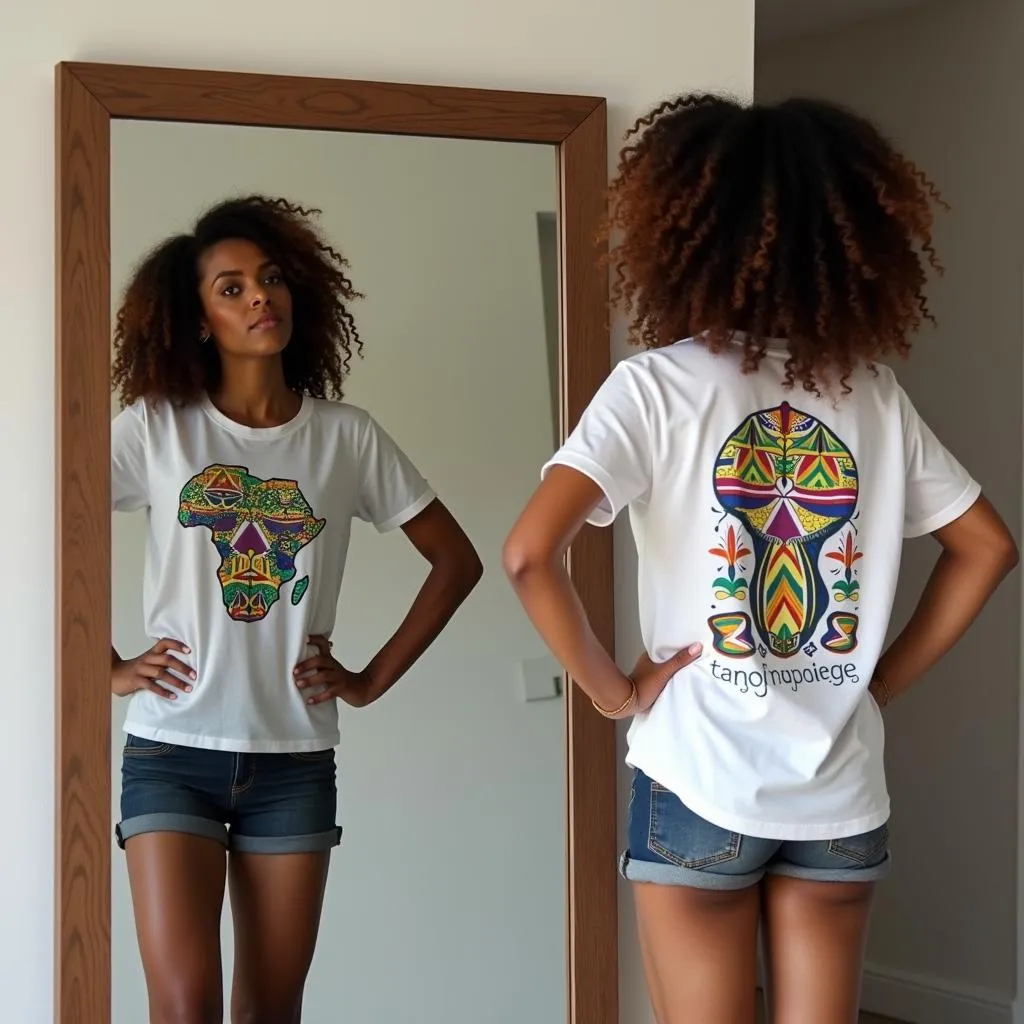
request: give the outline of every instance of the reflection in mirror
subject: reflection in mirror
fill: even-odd
[[[151,726],[122,753],[128,699],[113,698],[112,786],[115,824],[119,823],[123,758],[139,800],[132,817],[176,812],[113,850],[112,915],[113,1022],[131,1024],[149,1018],[139,938],[172,966],[151,979],[149,998],[174,1001],[190,984],[224,991],[226,1018],[234,976],[240,992],[272,999],[302,974],[301,900],[315,907],[318,892],[299,892],[288,842],[245,853],[246,839],[287,832],[276,815],[294,815],[299,833],[319,832],[301,810],[330,780],[315,741],[288,753],[287,728],[255,747],[277,750],[277,761],[256,761],[245,723],[302,720],[305,698],[257,656],[253,636],[277,615],[304,631],[331,633],[329,656],[353,671],[367,665],[403,621],[430,568],[399,528],[382,536],[366,524],[417,510],[423,476],[471,540],[484,565],[483,579],[425,655],[380,701],[359,709],[332,700],[307,713],[331,732],[329,705],[340,707],[337,822],[344,834],[331,859],[319,936],[302,1003],[303,1024],[463,1024],[561,1021],[565,1018],[565,764],[561,678],[502,579],[499,548],[558,438],[557,198],[555,152],[547,146],[115,120],[112,126],[111,246],[115,312],[136,265],[152,248],[228,197],[260,193],[322,210],[318,228],[349,263],[346,273],[363,297],[350,305],[365,351],[352,359],[344,401],[368,412],[381,432],[358,414],[309,415],[309,400],[275,431],[293,434],[281,448],[253,422],[240,428],[222,403],[202,403],[200,435],[167,436],[133,468],[140,492],[113,521],[113,647],[132,659],[182,622],[198,679],[170,708],[149,692],[135,697],[132,719]],[[294,266],[260,267],[257,259],[226,291],[255,311],[290,274],[295,337],[308,316]],[[161,862],[143,844],[160,830],[194,817],[209,821],[203,846],[165,846]],[[140,885],[189,895],[163,903],[161,924],[135,919],[125,855]],[[220,916],[216,865],[224,863],[222,821],[235,826],[228,898],[244,918],[235,942],[230,907]],[[314,622],[344,559],[349,520],[354,517],[336,621]],[[191,758],[196,730],[215,738],[217,763]],[[268,804],[245,804],[277,771],[297,790],[266,790]],[[214,678],[204,673],[205,648],[236,652]],[[204,918],[208,935],[220,928],[223,965],[203,954]],[[144,427],[178,423],[184,413],[166,404]],[[244,265],[253,252],[230,247],[218,256]],[[205,690],[201,725],[183,725]],[[231,344],[212,331],[208,358]],[[160,563],[176,530],[175,562]],[[330,559],[310,559],[312,546],[330,547]],[[341,474],[339,447],[354,453]],[[239,366],[251,363],[240,335]],[[296,660],[317,653],[300,642]]]

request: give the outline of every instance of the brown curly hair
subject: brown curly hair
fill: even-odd
[[[932,244],[933,204],[945,206],[935,186],[868,121],[833,104],[796,98],[771,106],[749,106],[715,95],[691,94],[660,105],[631,128],[610,191],[610,209],[603,238],[611,241],[612,305],[626,310],[630,341],[655,348],[701,334],[716,353],[740,333],[745,349],[744,372],[756,370],[771,338],[786,338],[789,354],[786,383],[814,392],[838,379],[844,390],[853,367],[889,354],[907,355],[911,336],[931,316],[925,300],[926,263],[941,274]]]
[[[200,342],[201,307],[198,264],[202,255],[217,243],[230,239],[250,240],[278,264],[292,297],[294,330],[282,356],[286,382],[293,391],[317,398],[340,398],[353,353],[361,353],[362,343],[347,304],[360,297],[346,274],[347,260],[324,240],[310,220],[322,212],[259,194],[224,201],[200,216],[191,233],[168,238],[143,259],[129,282],[116,318],[112,383],[123,407],[141,398],[166,399],[178,405],[193,401],[219,384],[221,369],[215,346]]]

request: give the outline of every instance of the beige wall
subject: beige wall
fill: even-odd
[[[1019,107],[1024,76],[1017,70],[1024,40],[1024,6],[1013,0],[935,2],[899,15],[791,43],[758,48],[755,95],[764,101],[795,93],[816,94],[846,103],[872,117],[935,179],[954,210],[940,219],[936,243],[948,271],[929,291],[940,328],[922,333],[908,365],[896,368],[925,419],[980,479],[985,491],[1018,534],[1021,517],[1022,323],[1024,120]],[[867,987],[880,999],[905,998],[910,980],[951,998],[932,1002],[928,1021],[968,1022],[1005,1020],[1015,987],[1020,576],[1006,583],[970,634],[921,687],[888,714],[887,758],[894,801],[892,879],[881,892],[869,953],[875,976]],[[938,549],[926,539],[907,546],[896,616],[901,622],[909,613]],[[985,1001],[1002,1008],[998,1016],[974,1016]],[[956,993],[970,997],[953,1011]]]
[[[161,5],[111,0],[102,5],[58,0],[6,5],[0,56],[0,121],[4,135],[4,159],[0,167],[0,307],[5,315],[0,350],[8,380],[0,410],[8,499],[0,507],[0,529],[7,538],[12,568],[0,593],[0,627],[6,659],[5,707],[0,719],[0,774],[7,778],[3,869],[0,886],[5,922],[0,932],[0,1017],[18,1024],[42,1024],[52,1018],[53,736],[53,376],[53,65],[60,60],[96,60],[588,93],[609,97],[613,140],[641,109],[680,89],[728,89],[747,96],[752,86],[753,0],[614,2],[610,0],[528,0],[503,8],[462,0],[361,3],[300,0],[284,5],[257,0],[241,7],[190,0]],[[625,576],[619,600],[621,645],[624,661],[639,648],[631,577]],[[624,1021],[637,1024],[643,1017],[632,939],[624,947]]]

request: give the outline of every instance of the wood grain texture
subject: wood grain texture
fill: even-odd
[[[606,205],[606,103],[593,98],[88,64],[63,64],[57,68],[57,769],[56,1023],[105,1024],[110,1020],[110,726],[109,649],[111,631],[109,415],[110,319],[109,186],[111,117],[548,143],[559,147],[562,310],[561,381],[563,434],[574,423],[610,369],[606,320],[607,280],[593,242]],[[567,702],[567,951],[569,1024],[618,1024],[615,727],[594,713],[580,690],[571,686]],[[601,641],[613,649],[612,533],[587,529],[571,549],[568,567]]]
[[[56,407],[57,524],[56,777],[56,906],[57,910],[55,1012],[58,1024],[94,1024],[110,1020],[110,638],[109,359],[109,117],[103,107],[67,68],[57,68]]]
[[[603,101],[595,98],[313,78],[105,65],[70,65],[74,72],[114,117],[416,135],[559,144]]]
[[[617,884],[615,870],[617,828],[615,724],[596,714],[580,687],[570,686],[567,703],[568,725],[569,873],[570,1021],[591,1024],[618,1024]],[[605,210],[607,144],[606,110],[603,105],[583,122],[561,147],[561,216],[564,262],[562,303],[565,343],[563,375],[564,430],[573,427],[610,370],[610,340],[607,325],[607,280],[595,242]],[[569,552],[569,571],[598,639],[614,655],[612,531],[585,527]]]

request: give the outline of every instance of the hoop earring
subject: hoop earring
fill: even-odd
[[[211,334],[206,334],[200,337],[200,344],[203,345],[207,343],[211,340]]]

